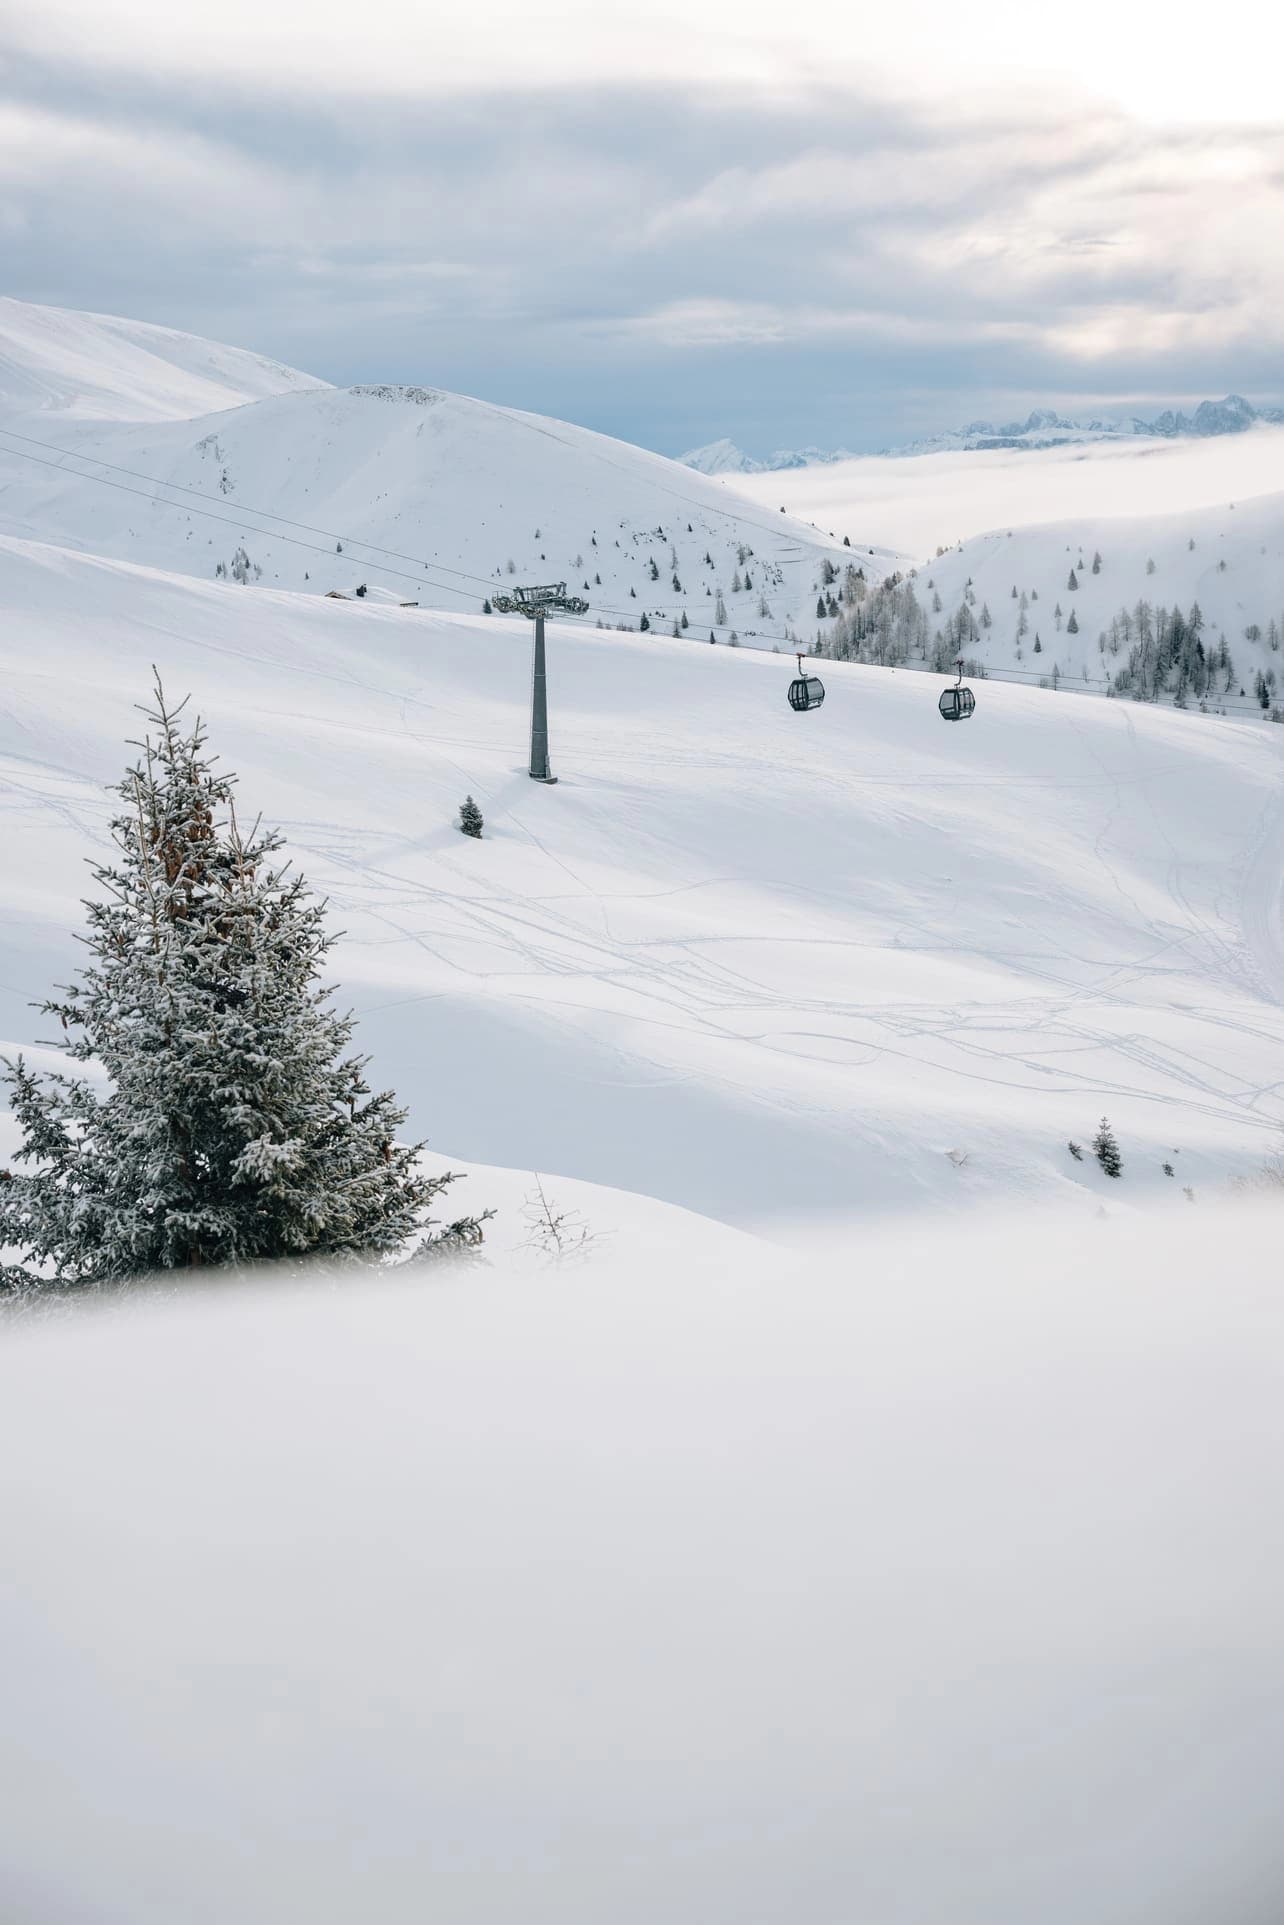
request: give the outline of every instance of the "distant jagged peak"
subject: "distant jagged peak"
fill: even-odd
[[[707,475],[727,473],[756,473],[765,471],[769,465],[747,455],[727,436],[685,452],[677,457],[680,464]]]
[[[792,449],[779,449],[760,459],[747,454],[727,436],[689,451],[676,457],[679,463],[707,475],[734,473],[749,474],[784,471],[853,458],[853,452],[846,449],[824,449],[814,446]]]
[[[1024,419],[998,423],[978,418],[957,429],[882,449],[882,455],[904,456],[934,453],[1051,447],[1063,442],[1081,442],[1150,436],[1163,438],[1208,437],[1243,432],[1258,424],[1284,424],[1284,407],[1255,404],[1234,392],[1218,400],[1204,400],[1190,413],[1169,408],[1150,419],[1136,416],[1120,419],[1066,417],[1051,407],[1030,409]],[[727,436],[678,456],[680,463],[706,474],[752,474],[788,470],[853,458],[850,450],[809,447],[776,451],[762,459],[746,454]]]

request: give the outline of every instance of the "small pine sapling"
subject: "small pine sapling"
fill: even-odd
[[[1107,1119],[1103,1117],[1099,1129],[1093,1139],[1092,1147],[1098,1163],[1106,1175],[1112,1178],[1120,1178],[1122,1171],[1122,1157],[1116,1140]]]
[[[482,812],[471,795],[467,795],[459,810],[459,819],[458,826],[462,833],[474,839],[482,839],[484,820]]]

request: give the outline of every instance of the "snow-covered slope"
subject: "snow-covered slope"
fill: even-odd
[[[0,734],[4,841],[0,1035],[22,1045],[48,1031],[28,1004],[75,968],[85,856],[102,849],[109,799],[156,662],[174,694],[191,691],[251,806],[279,823],[346,934],[335,963],[380,1076],[411,1101],[413,1127],[448,1155],[634,1189],[737,1223],[826,1212],[930,1206],[956,1211],[1003,1196],[1060,1194],[1088,1208],[1153,1198],[1174,1209],[1263,1160],[1284,1124],[1284,731],[990,684],[967,728],[944,727],[924,677],[835,665],[821,711],[795,716],[784,701],[790,665],[763,654],[552,625],[549,632],[555,788],[524,774],[530,635],[520,620],[374,607],[180,577],[12,541],[0,541],[0,619],[10,643]],[[1126,1176],[1114,1184],[1064,1146],[1088,1138],[1105,1110],[1122,1141]],[[452,821],[466,791],[484,807],[486,839],[466,842]]]
[[[362,387],[284,395],[202,420],[63,433],[56,439],[0,432],[0,530],[211,577],[243,549],[254,579],[266,585],[352,593],[361,585],[447,609],[480,609],[483,599],[523,581],[564,580],[591,604],[590,622],[669,625],[686,617],[689,633],[707,640],[710,630],[788,642],[785,629],[811,628],[820,563],[837,545],[777,512],[758,509],[665,458],[565,423],[444,392],[406,387]]]
[[[37,305],[0,297],[0,422],[35,416],[32,433],[59,421],[157,421],[190,418],[282,393],[325,387],[316,378],[247,351],[227,347],[189,334],[127,319]]]
[[[1207,655],[1226,642],[1229,659],[1219,669],[1206,697],[1240,707],[1253,702],[1257,676],[1268,677],[1273,705],[1284,696],[1284,493],[1167,516],[1098,517],[980,535],[921,568],[919,595],[942,602],[938,623],[967,603],[980,624],[965,653],[997,671],[1058,676],[1080,686],[1118,682],[1139,632],[1139,607],[1179,609],[1186,618],[1196,606],[1203,618],[1202,645]]]

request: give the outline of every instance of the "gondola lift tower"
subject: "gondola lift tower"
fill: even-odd
[[[549,765],[545,631],[545,617],[549,611],[584,615],[589,605],[582,597],[567,595],[566,582],[517,587],[512,597],[495,596],[491,605],[499,612],[519,611],[534,621],[534,641],[529,776],[550,785],[557,781]]]

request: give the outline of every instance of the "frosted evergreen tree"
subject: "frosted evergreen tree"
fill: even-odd
[[[482,1219],[463,1218],[440,1230],[428,1221],[429,1208],[452,1178],[421,1175],[415,1146],[395,1142],[405,1116],[391,1092],[372,1094],[361,1057],[347,1055],[354,1019],[334,1012],[318,975],[335,940],[324,929],[324,907],[277,857],[280,834],[238,825],[232,777],[218,773],[199,720],[187,727],[157,682],[150,735],[117,792],[123,804],[110,826],[116,854],[92,870],[102,896],[86,903],[88,962],[76,982],[42,1009],[60,1020],[69,1056],[102,1072],[103,1082],[74,1074],[35,1075],[20,1058],[5,1072],[23,1141],[14,1160],[32,1167],[0,1184],[0,1242],[21,1252],[24,1266],[7,1279],[32,1288],[105,1285],[151,1272],[309,1256],[372,1263],[408,1252],[440,1254],[480,1244]]]
[[[1099,1128],[1092,1142],[1092,1149],[1100,1166],[1107,1176],[1114,1178],[1120,1177],[1122,1170],[1122,1157],[1108,1120],[1103,1117]]]
[[[482,839],[484,823],[482,811],[471,795],[467,795],[459,810],[459,827],[462,833],[471,838]]]

